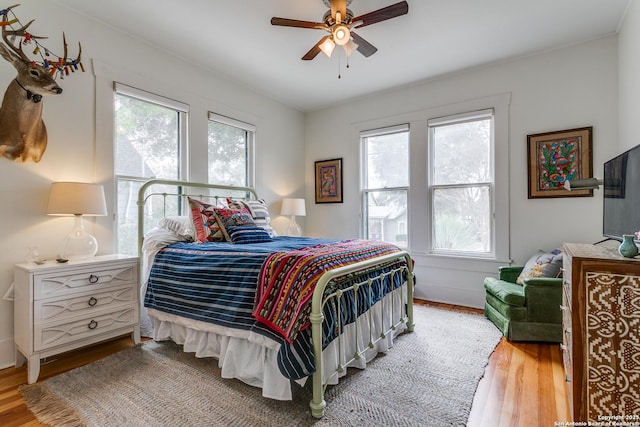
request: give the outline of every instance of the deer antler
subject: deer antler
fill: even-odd
[[[26,29],[35,21],[33,20],[29,21],[27,24],[16,30],[12,30],[8,31],[7,28],[13,22],[8,20],[8,12],[20,4],[16,4],[6,8],[3,12],[3,18],[0,24],[2,27],[2,37],[6,45],[14,51],[24,62],[28,63],[32,62],[22,50],[22,46],[21,42],[17,48],[9,38],[9,36],[14,36],[26,37],[27,35]],[[48,37],[36,36],[29,33],[29,38],[34,39],[44,39]]]
[[[78,42],[79,48],[78,57],[74,60],[69,61],[67,57],[68,49],[68,48],[65,35],[63,31],[63,38],[64,52],[63,57],[61,61],[62,63],[58,65],[60,65],[75,66],[81,62],[81,57],[82,49],[81,44],[82,43]]]

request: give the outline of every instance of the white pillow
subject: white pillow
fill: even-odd
[[[195,240],[195,232],[192,219],[188,216],[171,216],[160,219],[158,226],[159,227],[170,231],[174,233],[183,241],[191,242]]]
[[[142,247],[143,251],[156,252],[165,247],[178,242],[184,241],[184,238],[165,228],[155,227],[145,234]]]

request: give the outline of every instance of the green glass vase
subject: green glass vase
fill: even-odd
[[[623,239],[621,243],[618,248],[619,253],[624,257],[631,258],[637,255],[639,251],[637,246],[634,241],[635,235],[623,235]]]

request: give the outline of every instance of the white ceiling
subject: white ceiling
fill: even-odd
[[[322,0],[119,0],[54,0],[59,4],[100,21],[188,60],[216,71],[257,91],[302,111],[313,111],[348,99],[484,64],[557,48],[616,33],[630,0],[409,0],[409,14],[359,29],[358,34],[377,47],[379,51],[368,59],[356,52],[349,58],[350,68],[346,70],[344,52],[328,58],[321,53],[312,62],[299,59],[326,33],[320,30],[271,26],[270,20],[272,16],[319,22],[327,9]],[[356,16],[393,4],[400,0],[353,0],[349,7]]]

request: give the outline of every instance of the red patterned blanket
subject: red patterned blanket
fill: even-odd
[[[309,315],[311,311],[311,300],[318,280],[327,270],[348,265],[386,254],[399,251],[399,247],[383,242],[355,239],[313,246],[291,251],[275,252],[266,259],[259,274],[255,309],[253,314],[255,318],[283,336],[289,343],[293,342],[299,332],[310,326]]]

